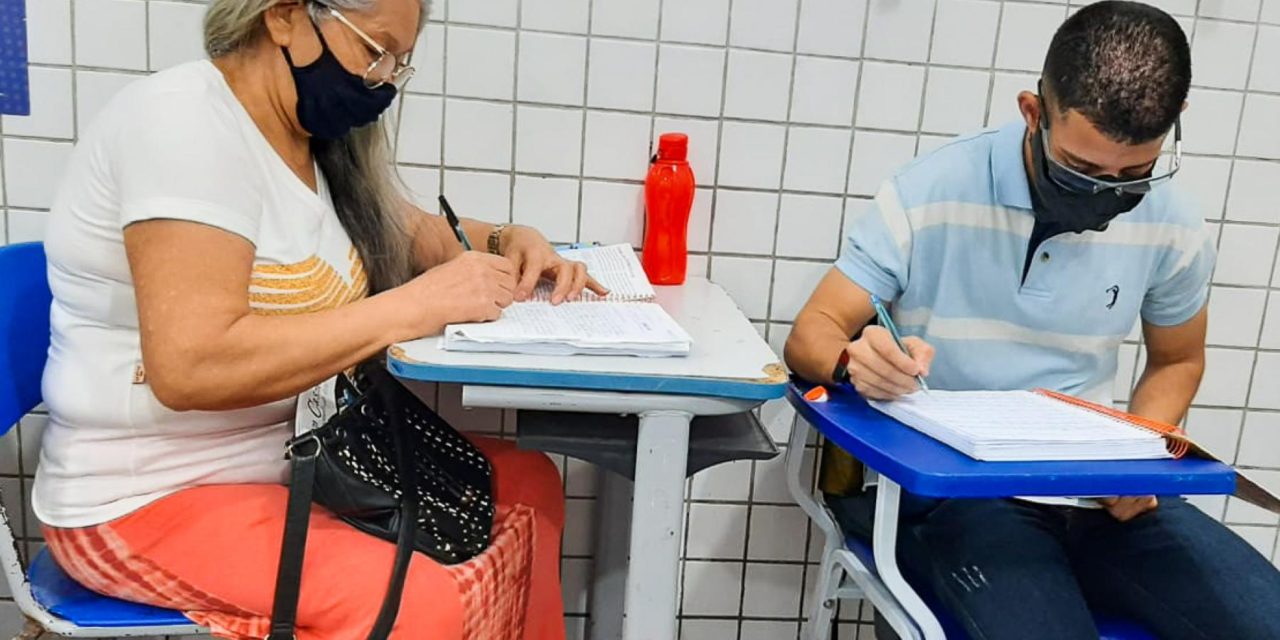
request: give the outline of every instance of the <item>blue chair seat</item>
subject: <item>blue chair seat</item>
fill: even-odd
[[[54,615],[82,627],[102,627],[106,628],[191,625],[192,621],[177,611],[129,602],[101,595],[83,587],[63,571],[46,549],[42,549],[29,565],[28,576],[33,597]]]
[[[1156,637],[1135,624],[1094,614],[1101,640],[1158,640]],[[920,594],[937,618],[948,638],[963,638],[967,637],[956,622],[952,619],[925,594]],[[871,572],[876,573],[873,551],[870,544],[854,536],[846,536],[846,545],[862,562]]]

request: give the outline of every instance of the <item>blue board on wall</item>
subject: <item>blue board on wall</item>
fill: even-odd
[[[29,115],[30,111],[27,64],[27,44],[24,0],[0,0],[0,114]]]

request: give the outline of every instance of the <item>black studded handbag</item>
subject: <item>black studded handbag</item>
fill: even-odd
[[[355,376],[339,375],[336,387],[338,412],[320,427],[291,439],[287,447],[292,473],[280,564],[278,568],[269,640],[289,640],[293,638],[310,509],[313,500],[361,531],[397,543],[395,562],[383,605],[368,637],[372,640],[386,639],[397,616],[407,568],[413,551],[422,552],[445,565],[464,562],[487,549],[494,517],[491,466],[481,451],[395,379],[381,362],[371,362],[359,367]]]

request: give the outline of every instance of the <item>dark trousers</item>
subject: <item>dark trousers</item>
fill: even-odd
[[[940,603],[974,640],[1096,640],[1098,636],[1090,611],[1104,612],[1142,625],[1163,639],[1280,640],[1280,573],[1268,560],[1226,527],[1178,497],[1161,497],[1158,509],[1121,524],[1103,510],[1043,505],[1008,499],[928,499],[903,492],[897,556],[905,577],[915,588]],[[845,531],[870,540],[875,499],[873,489],[864,494],[827,500]]]

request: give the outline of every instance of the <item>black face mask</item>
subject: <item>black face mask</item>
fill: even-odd
[[[343,137],[352,129],[364,126],[376,121],[395,99],[397,89],[390,83],[374,89],[366,88],[363,78],[346,70],[333,54],[318,27],[312,23],[322,46],[322,54],[316,61],[303,67],[295,66],[287,48],[281,48],[291,70],[297,94],[297,116],[302,127],[316,139],[333,140]]]
[[[1067,231],[1077,233],[1089,230],[1102,230],[1114,218],[1135,208],[1142,199],[1144,194],[1117,193],[1112,188],[1095,194],[1070,191],[1048,177],[1048,160],[1045,156],[1042,128],[1036,127],[1030,143],[1032,156],[1032,174],[1029,181],[1033,197],[1033,206],[1037,221],[1055,226]],[[1102,179],[1118,180],[1118,178],[1103,177]]]

